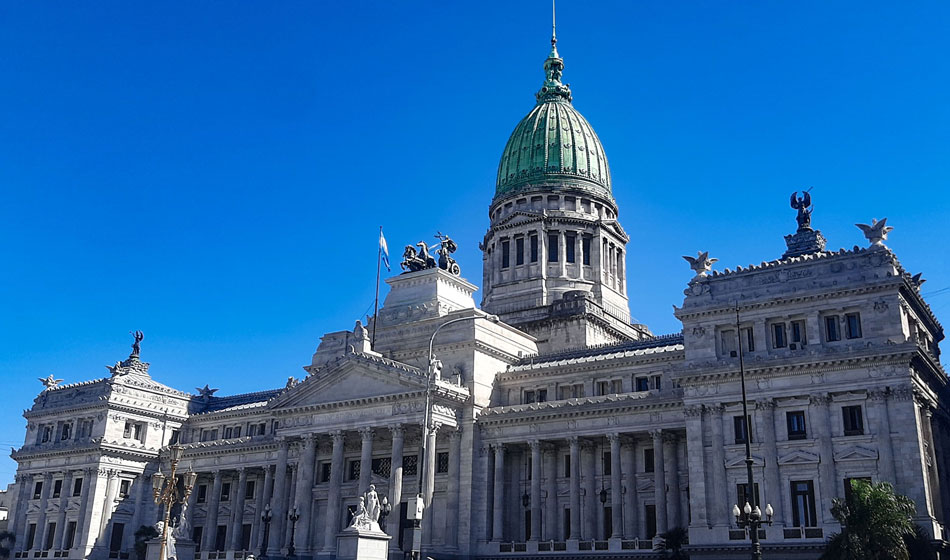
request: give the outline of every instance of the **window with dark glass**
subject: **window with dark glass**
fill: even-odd
[[[320,465],[320,480],[322,483],[326,483],[330,481],[332,465],[330,462],[322,462]]]
[[[742,508],[746,502],[753,506],[757,505],[761,505],[759,490],[759,484],[754,482],[754,495],[749,495],[748,490],[748,483],[740,483],[736,485],[737,499],[736,504]]]
[[[349,480],[359,480],[361,471],[361,460],[352,460],[349,462],[348,477]]]
[[[43,486],[43,482],[41,481],[37,481],[34,486],[33,499],[38,499],[41,497]]]
[[[538,389],[537,392],[537,402],[546,402],[547,400],[547,389]]]
[[[863,435],[864,431],[862,408],[860,405],[842,407],[842,411],[844,431],[844,435],[848,436],[857,435]]]
[[[563,513],[562,521],[563,531],[563,539],[567,540],[571,533],[571,512],[570,508],[564,508]]]
[[[529,239],[530,262],[534,263],[538,261],[538,238],[537,234],[532,234]]]
[[[605,451],[602,455],[602,471],[604,476],[610,476],[612,471],[611,458],[611,451]]]
[[[742,444],[747,442],[748,431],[747,417],[741,416],[734,416],[734,426],[735,444]],[[750,437],[748,441],[752,442]]]
[[[67,525],[65,539],[63,548],[66,550],[72,549],[74,545],[76,532],[77,528],[77,521],[70,521]]]
[[[563,458],[563,477],[571,477],[571,459],[570,455],[565,455]]]
[[[256,481],[252,480],[247,480],[245,488],[245,499],[250,500],[255,497],[256,485]]]
[[[216,529],[215,542],[215,550],[221,552],[225,550],[227,530],[227,525],[218,525]]]
[[[58,479],[54,481],[52,496],[54,498],[59,498],[61,494],[63,481],[64,480]]]
[[[27,536],[24,550],[28,550],[32,549],[34,544],[36,532],[36,523],[30,523],[28,527]]]
[[[789,440],[796,440],[805,439],[807,435],[804,411],[798,410],[800,411],[790,411],[786,413],[787,425],[787,434]]]
[[[656,506],[653,504],[647,504],[644,506],[645,510],[645,517],[647,538],[651,538],[655,537],[657,533],[656,512]]]
[[[56,527],[56,522],[48,522],[47,529],[46,540],[44,544],[44,550],[48,550],[52,549]]]
[[[791,342],[800,346],[804,346],[806,341],[805,336],[805,325],[804,321],[797,320],[790,323],[791,329]]]
[[[124,523],[113,523],[109,547],[110,553],[116,553],[121,550],[124,533],[125,525]]]
[[[119,493],[119,497],[122,498],[128,497],[130,488],[130,480],[125,479],[120,481]]]
[[[391,457],[380,457],[372,460],[372,473],[384,477],[389,477],[391,472],[392,463],[391,462]]]
[[[559,237],[557,233],[552,233],[548,235],[548,262],[558,262],[559,258],[559,251],[558,247],[559,241]]]
[[[223,437],[225,439],[231,439],[233,434],[232,429],[231,427],[226,427],[224,428]]]
[[[223,482],[221,488],[220,501],[224,502],[229,501],[230,497],[231,484],[228,482]]]
[[[252,528],[252,524],[242,524],[241,529],[241,551],[247,551],[251,549],[250,544]]]
[[[662,376],[658,375],[652,377],[653,383],[653,389],[658,390],[660,390],[662,386]]]
[[[536,402],[536,394],[534,390],[524,390],[523,395],[522,404],[530,404]]]
[[[648,448],[644,450],[643,454],[644,462],[644,472],[654,472],[655,467],[654,458],[654,448]]]
[[[576,235],[570,233],[565,235],[566,262],[571,263],[575,263],[576,239]]]
[[[846,323],[846,335],[848,339],[862,338],[862,333],[861,322],[859,313],[849,313],[845,315]]]
[[[792,526],[799,527],[812,527],[817,526],[816,506],[813,481],[809,480],[805,481],[790,481],[790,493],[792,508]]]
[[[418,471],[418,455],[408,455],[404,457],[403,463],[404,471],[404,475],[417,475]]]
[[[782,348],[786,348],[788,344],[786,333],[786,327],[784,323],[772,323],[773,347],[777,349]]]
[[[436,473],[448,473],[449,467],[449,452],[438,452],[436,458]]]
[[[81,496],[82,489],[83,483],[83,479],[81,478],[74,479],[72,496],[77,497]]]
[[[61,440],[65,441],[71,438],[72,434],[72,423],[67,423],[63,424],[61,434]]]
[[[240,426],[235,426],[233,430],[233,437],[236,438],[240,438],[242,433],[242,427]]]
[[[502,262],[501,264],[502,268],[506,268],[510,266],[510,244],[508,240],[504,240],[501,244],[502,250]]]
[[[582,259],[582,265],[591,265],[591,254],[592,238],[589,236],[582,236],[582,250],[583,254]]]
[[[200,553],[203,531],[203,526],[194,526],[192,532],[192,542],[195,543],[195,551]]]
[[[197,503],[202,503],[206,502],[207,498],[207,488],[208,488],[206,484],[199,484],[197,490],[197,494],[196,499]]]
[[[837,315],[830,315],[825,317],[825,327],[826,341],[831,342],[838,341],[841,339]]]
[[[516,251],[516,265],[523,265],[525,253],[524,248],[524,237],[520,237],[515,239]]]
[[[645,377],[635,377],[635,391],[649,391],[649,378]]]

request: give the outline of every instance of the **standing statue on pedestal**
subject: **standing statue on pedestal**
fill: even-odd
[[[813,210],[809,191],[803,191],[801,197],[797,197],[797,191],[792,193],[790,203],[792,208],[798,211],[797,217],[798,231],[811,230],[811,214]]]
[[[360,496],[358,505],[348,529],[352,529],[360,531],[382,532],[378,522],[380,511],[380,503],[374,485],[371,484],[368,491],[364,496]]]
[[[130,357],[140,357],[140,343],[144,338],[144,334],[140,329],[134,332],[130,332],[130,334],[133,334],[134,340],[132,347],[133,350]]]

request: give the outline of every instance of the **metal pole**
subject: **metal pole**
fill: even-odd
[[[378,246],[377,269],[375,293],[374,307],[373,326],[371,337],[371,348],[375,350],[376,333],[378,320],[378,304],[379,286],[382,248],[381,242],[382,234],[382,226],[380,226],[380,240],[378,240]]]
[[[739,364],[744,421],[746,426],[745,443],[745,460],[747,471],[747,487],[746,496],[753,509],[757,506],[754,488],[753,467],[753,460],[751,454],[751,420],[748,413],[748,407],[740,329],[739,310],[739,304],[736,300],[735,311],[736,317],[737,349]],[[762,556],[758,532],[759,522],[750,514],[749,519],[749,527],[752,550],[751,559],[756,560],[761,560]]]

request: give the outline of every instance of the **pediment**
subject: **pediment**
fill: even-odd
[[[541,217],[541,213],[530,213],[522,211],[516,211],[495,224],[495,228],[502,227],[511,227],[522,224],[537,222]]]
[[[637,492],[647,492],[653,490],[655,487],[655,480],[648,480],[637,485]]]
[[[293,408],[388,396],[425,390],[425,376],[414,368],[385,359],[365,356],[358,354],[347,354],[307,378],[268,403],[268,408]]]
[[[878,459],[878,454],[876,450],[861,446],[855,446],[850,448],[843,450],[835,455],[835,461],[873,460]]]
[[[732,460],[728,460],[724,463],[726,468],[740,468],[738,467],[746,468],[745,456],[740,457]],[[764,466],[764,462],[763,458],[753,455],[752,458],[754,467],[760,467]]]
[[[782,465],[809,464],[814,464],[818,463],[820,459],[819,455],[801,450],[795,450],[779,458],[778,463]]]

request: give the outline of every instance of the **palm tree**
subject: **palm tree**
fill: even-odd
[[[851,495],[846,499],[834,498],[831,510],[832,514],[842,527],[842,531],[829,537],[826,552],[822,555],[821,560],[910,560],[904,537],[914,533],[913,517],[916,509],[913,501],[905,496],[895,494],[891,485],[885,482],[874,484],[858,479],[851,481]]]

